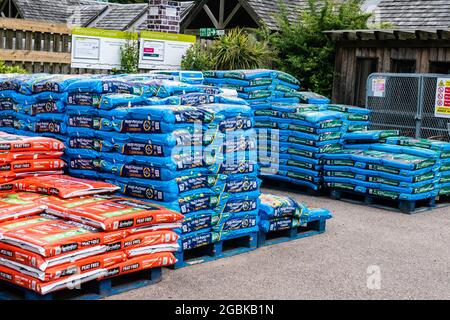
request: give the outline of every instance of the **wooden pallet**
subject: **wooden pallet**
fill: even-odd
[[[429,211],[438,207],[436,202],[437,198],[435,197],[422,200],[395,200],[387,198],[345,190],[333,189],[329,191],[331,199],[335,200],[339,200],[355,204],[373,207],[375,208],[392,211],[398,211],[407,214],[414,214],[426,211]]]
[[[96,281],[96,280],[81,284],[79,288],[71,290],[67,289],[45,295],[41,295],[35,292],[4,281],[0,282],[0,300],[96,300],[126,292],[157,283],[162,280],[162,268],[158,267],[112,278]]]
[[[290,229],[271,232],[267,233],[262,231],[259,232],[258,237],[258,247],[261,247],[273,245],[289,241],[291,241],[316,235],[324,233],[326,229],[326,219],[319,219],[321,220],[312,221],[307,223],[306,226],[301,226],[296,228]]]
[[[176,253],[175,256],[178,260],[176,264],[170,268],[177,269],[190,266],[212,261],[256,250],[257,246],[258,232],[253,232],[248,234],[242,235],[232,239],[222,240],[221,241],[194,249]]]

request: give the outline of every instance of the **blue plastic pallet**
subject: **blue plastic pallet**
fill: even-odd
[[[41,295],[35,292],[4,281],[0,282],[0,300],[96,300],[130,291],[157,283],[162,280],[162,267],[139,271],[134,273],[97,281],[91,281],[80,285],[80,288],[71,290],[67,289],[45,295]]]
[[[296,228],[271,232],[267,233],[262,231],[259,232],[258,237],[258,247],[261,247],[273,245],[289,241],[291,241],[316,235],[324,233],[326,229],[326,219],[322,219],[318,220],[309,222],[306,226],[301,226]]]
[[[170,268],[174,269],[178,269],[207,262],[213,261],[224,258],[252,251],[257,249],[258,234],[257,232],[254,232],[234,238],[225,240],[224,240],[198,248],[182,252],[178,252],[174,255],[178,261],[175,265]]]
[[[432,210],[432,209],[445,207],[450,205],[449,203],[437,204],[437,196],[422,200],[395,200],[387,198],[345,190],[333,189],[329,191],[331,199],[335,200],[339,200],[347,202],[376,208],[391,211],[398,211],[407,214],[414,214]]]

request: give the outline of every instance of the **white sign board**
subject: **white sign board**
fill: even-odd
[[[188,48],[196,42],[196,37],[188,35],[145,31],[141,31],[140,45],[139,68],[144,69],[173,70],[177,70],[181,69],[181,63],[183,55],[185,54]]]
[[[128,38],[131,36],[137,41],[137,33],[128,33],[120,31],[88,28],[74,28],[72,31],[72,68],[102,69],[107,70],[116,69],[120,69],[121,65],[120,61],[121,53],[121,47],[126,44]]]
[[[435,116],[443,118],[450,118],[450,78],[438,78],[437,81],[436,97],[435,110]]]

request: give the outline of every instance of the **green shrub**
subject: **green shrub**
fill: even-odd
[[[3,62],[5,61],[0,61],[0,74],[17,73],[27,73],[27,71],[22,68],[23,67],[17,66],[8,66]]]
[[[333,79],[335,52],[335,45],[322,31],[331,30],[366,29],[371,15],[361,12],[361,0],[350,0],[338,3],[332,0],[308,0],[308,6],[301,12],[297,13],[297,18],[292,22],[288,18],[292,12],[288,12],[284,4],[280,1],[280,12],[278,18],[279,31],[274,34],[268,34],[264,29],[259,32],[259,36],[264,36],[278,54],[274,62],[274,67],[289,73],[301,80],[303,86],[318,93],[330,96]]]
[[[272,54],[265,41],[258,41],[255,36],[242,29],[238,28],[229,31],[224,35],[213,41],[209,45],[203,46],[198,43],[188,49],[182,61],[182,68],[185,70],[193,70],[202,71],[215,69],[216,70],[251,69],[267,67],[272,59]]]
[[[137,39],[137,35],[132,32],[127,32],[126,43],[120,48],[121,54],[120,60],[121,64],[121,68],[120,72],[127,73],[137,73],[139,69],[138,67],[139,61],[139,45]]]
[[[252,69],[265,67],[270,59],[270,52],[266,44],[267,43],[257,41],[255,37],[247,33],[243,29],[237,28],[231,30],[214,42],[211,49],[214,59],[215,69],[222,70],[245,69]]]
[[[210,70],[214,68],[214,60],[209,46],[203,46],[199,43],[196,43],[188,49],[182,60],[181,66],[183,70],[188,70],[203,71]]]

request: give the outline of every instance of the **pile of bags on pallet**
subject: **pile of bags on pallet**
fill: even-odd
[[[325,183],[328,188],[352,191],[397,200],[422,200],[435,197],[438,193],[440,162],[438,152],[415,147],[407,147],[393,144],[396,142],[405,141],[398,137],[400,131],[394,130],[371,130],[358,132],[348,133],[344,136],[345,146],[343,150],[331,152],[324,155]]]
[[[260,220],[259,224],[261,232],[270,233],[284,230],[297,229],[313,221],[326,220],[333,218],[331,212],[325,209],[321,209],[309,207],[304,203],[299,202],[288,196],[284,196],[264,193],[262,193],[260,197],[261,202],[260,211]]]
[[[0,192],[0,279],[43,295],[60,290],[73,288],[86,282],[114,277],[153,268],[173,265],[176,261],[173,252],[178,250],[178,236],[173,230],[178,227],[183,216],[176,212],[161,206],[110,194],[119,188],[104,182],[84,180],[62,175],[52,175],[21,179],[15,182],[16,191]]]
[[[77,79],[48,76],[38,79],[33,76],[26,82],[32,87],[58,88],[58,93],[63,92],[65,103],[58,109],[61,113],[41,111],[39,115],[51,119],[52,127],[62,130],[41,130],[64,141],[67,147],[65,157],[70,175],[84,178],[106,180],[119,186],[123,194],[164,205],[186,215],[186,220],[178,232],[183,235],[180,244],[186,249],[257,231],[258,200],[260,183],[256,155],[256,135],[253,129],[252,111],[244,100],[236,97],[236,92],[203,85],[198,73],[180,74],[159,72],[149,74],[108,76],[102,75],[82,76]],[[21,91],[22,83],[16,83],[16,91]],[[182,79],[191,83],[174,81],[174,79]],[[16,125],[16,131],[26,127]],[[31,131],[20,131],[32,135]]]
[[[59,140],[42,137],[29,137],[0,132],[0,191],[13,190],[15,181],[21,178],[54,174],[62,174],[65,163],[61,158],[63,154],[64,145]]]
[[[146,75],[122,77],[122,88],[128,87],[128,95],[104,95],[114,89],[108,89],[104,79],[79,81],[68,88],[69,97],[80,94],[87,95],[96,94],[101,102],[98,106],[73,104],[79,115],[69,114],[70,139],[68,152],[71,175],[101,178],[120,186],[122,194],[162,204],[185,215],[183,225],[178,231],[181,236],[180,241],[183,251],[254,231],[257,226],[258,201],[260,182],[257,177],[256,142],[251,110],[242,99],[225,95],[220,89],[199,85],[194,85],[168,80],[145,79]],[[74,117],[93,117],[88,126],[83,126]],[[101,149],[90,150],[83,141],[89,141],[89,145],[100,145]],[[101,138],[101,142],[90,141]]]
[[[438,165],[436,169],[434,182],[436,182],[435,186],[438,191],[438,196],[446,196],[450,195],[450,143],[446,142],[426,139],[415,139],[407,137],[391,137],[386,139],[388,144],[398,145],[409,149],[416,150],[416,148],[428,150],[427,154],[437,160]]]

